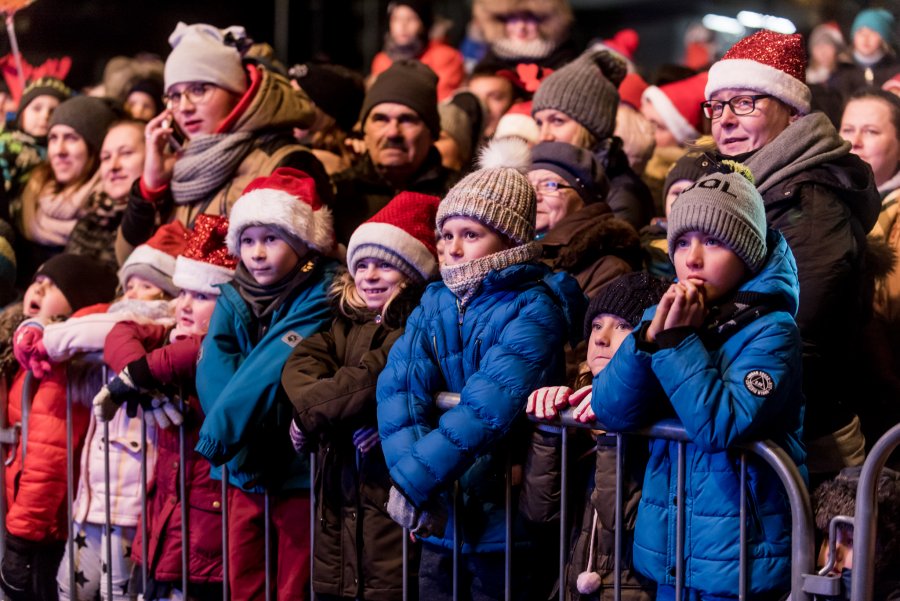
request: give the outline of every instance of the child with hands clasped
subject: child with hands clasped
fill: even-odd
[[[529,396],[526,412],[537,417],[550,419],[569,406],[575,407],[573,417],[583,423],[592,423],[595,418],[591,403],[592,379],[606,367],[624,341],[639,324],[645,310],[658,303],[668,285],[643,271],[621,275],[606,286],[591,300],[585,318],[585,336],[588,340],[586,359],[581,365],[574,387],[556,386],[541,388]],[[614,583],[616,448],[617,436],[597,430],[591,431],[591,441],[584,430],[579,430],[573,446],[581,449],[588,440],[594,449],[594,453],[579,453],[574,473],[579,474],[592,467],[592,478],[585,476],[589,483],[580,522],[576,522],[577,533],[569,549],[566,585],[566,599],[612,599]],[[558,492],[562,455],[560,429],[540,425],[534,429],[525,467],[523,493],[520,503],[523,512],[534,524],[558,522],[560,509]],[[621,584],[622,598],[631,601],[652,599],[655,585],[634,572],[630,549],[647,456],[645,442],[629,436],[624,438],[624,480],[623,551]],[[592,466],[584,466],[584,459],[593,460]],[[551,534],[558,537],[558,527]]]
[[[197,387],[205,418],[195,449],[214,465],[213,478],[222,478],[219,466],[228,463],[229,494],[229,586],[234,599],[264,599],[266,579],[263,561],[265,538],[264,516],[270,512],[274,571],[272,578],[279,599],[305,599],[309,581],[309,510],[309,470],[307,461],[293,450],[288,433],[293,414],[281,386],[282,369],[291,352],[304,339],[328,327],[331,317],[327,293],[336,272],[336,262],[326,257],[334,248],[333,222],[329,209],[320,202],[313,179],[305,173],[291,168],[277,168],[270,176],[254,179],[232,208],[227,240],[229,251],[241,257],[233,282],[222,287],[197,367]],[[267,491],[271,512],[266,511]]]
[[[393,481],[387,508],[392,518],[424,541],[419,572],[419,597],[425,599],[449,599],[452,587],[453,519],[459,520],[463,558],[460,567],[460,589],[466,599],[499,599],[503,597],[505,475],[508,451],[520,460],[524,439],[513,434],[515,424],[521,424],[528,394],[537,387],[564,377],[564,346],[584,310],[584,298],[574,279],[534,262],[540,249],[534,241],[536,193],[520,170],[488,164],[464,178],[450,190],[439,206],[436,223],[444,239],[442,280],[427,287],[421,303],[410,316],[404,334],[393,347],[378,382],[378,421],[384,455]],[[435,406],[434,394],[443,391],[460,393],[460,404],[440,415]],[[452,485],[459,478],[459,511],[448,522]],[[524,576],[512,581],[514,591],[526,587]]]
[[[335,316],[330,330],[311,336],[299,344],[285,365],[281,381],[296,410],[290,433],[298,452],[317,449],[316,498],[318,502],[314,552],[313,589],[318,598],[387,601],[403,596],[402,545],[403,531],[384,511],[391,484],[379,440],[375,417],[375,386],[392,347],[403,332],[407,316],[419,302],[425,283],[438,272],[433,228],[440,198],[404,191],[350,236],[347,255],[348,272],[343,272],[330,288]]]
[[[642,427],[674,411],[692,441],[686,445],[684,520],[684,582],[688,599],[729,599],[738,597],[740,512],[740,459],[734,447],[752,440],[769,439],[780,445],[805,474],[805,451],[801,441],[803,405],[800,371],[800,339],[795,320],[799,288],[794,257],[781,234],[767,230],[762,200],[743,165],[731,164],[732,172],[708,174],[683,191],[670,210],[668,230],[669,250],[678,278],[656,307],[646,312],[643,323],[625,341],[604,370],[593,378],[592,405],[599,421],[618,432]],[[658,599],[674,599],[676,544],[678,443],[653,439],[636,524],[633,560],[637,570],[658,583]],[[790,587],[790,510],[786,494],[772,469],[750,455],[747,468],[749,592],[755,600],[776,597]]]

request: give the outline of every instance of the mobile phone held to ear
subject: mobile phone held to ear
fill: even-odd
[[[177,152],[181,150],[186,141],[186,137],[184,133],[178,125],[173,116],[170,115],[167,119],[164,120],[163,125],[166,128],[172,128],[172,133],[169,137],[169,145],[173,152]],[[171,101],[167,104],[167,109],[171,111],[172,106]]]

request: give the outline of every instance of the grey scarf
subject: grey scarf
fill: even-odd
[[[185,148],[185,152],[175,163],[171,187],[172,193],[176,204],[186,204],[208,198],[231,178],[240,163],[250,151],[254,142],[252,132],[238,132],[234,133],[212,134],[195,137]]]
[[[771,188],[791,176],[819,165],[831,162],[848,154],[852,145],[841,138],[825,113],[817,112],[802,117],[793,122],[771,142],[765,145],[744,161],[746,165],[752,171],[758,191],[763,195]]]
[[[461,305],[465,306],[478,291],[483,281],[489,272],[502,270],[512,265],[529,262],[540,256],[542,246],[534,241],[524,245],[518,246],[463,263],[455,265],[441,267],[441,275],[445,284],[457,297],[460,301]]]

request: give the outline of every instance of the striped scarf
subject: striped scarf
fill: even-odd
[[[250,151],[254,141],[252,132],[213,134],[196,137],[185,147],[185,152],[175,163],[171,187],[172,193],[176,204],[187,204],[210,197],[217,190],[233,177],[237,167]]]

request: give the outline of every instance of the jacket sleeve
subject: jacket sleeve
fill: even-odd
[[[74,317],[61,322],[50,324],[45,327],[43,341],[49,357],[52,361],[58,363],[71,358],[76,354],[103,350],[106,338],[116,324],[134,317],[131,313],[97,313],[78,317]]]
[[[158,202],[144,198],[141,190],[140,179],[137,179],[132,186],[128,201],[119,229],[120,238],[133,248],[147,241],[152,235],[157,227],[156,221],[158,209]]]
[[[778,313],[758,319],[747,326],[739,335],[744,337],[740,351],[724,371],[715,363],[697,335],[692,333],[673,348],[662,349],[653,354],[652,367],[690,438],[704,451],[711,453],[725,451],[738,442],[758,438],[762,429],[771,425],[780,411],[793,400],[788,397],[797,390],[798,367],[790,359],[800,344],[799,334],[790,322],[768,319]]]
[[[592,386],[592,406],[598,421],[604,425],[606,429],[615,432],[623,432],[636,429],[653,422],[658,413],[658,405],[665,401],[664,394],[653,372],[651,363],[652,357],[649,353],[638,348],[637,337],[643,335],[644,327],[639,327],[625,339],[606,367],[595,376]]]
[[[162,344],[165,340],[168,329],[164,326],[153,324],[139,324],[135,322],[127,321],[118,323],[109,331],[104,344],[104,361],[112,369],[118,373],[130,363],[143,357],[151,350]]]
[[[345,421],[362,415],[370,406],[374,410],[375,392],[379,374],[384,370],[389,350],[402,333],[398,329],[389,333],[383,344],[365,353],[356,365],[339,365],[339,358],[335,356],[334,337],[329,333],[322,333],[302,342],[286,363],[282,378],[282,383],[297,412],[304,429],[312,435]]]
[[[196,375],[197,359],[199,354],[203,336],[188,336],[174,341],[152,351],[146,357],[148,367],[151,375],[158,382],[165,384],[194,383]]]
[[[325,285],[320,285],[322,295],[312,292],[310,301],[272,324],[268,332],[246,356],[242,352],[233,328],[235,319],[220,297],[214,310],[208,333],[204,339],[197,371],[197,390],[206,418],[200,432],[196,450],[217,466],[227,462],[243,449],[255,428],[263,421],[278,401],[283,367],[293,348],[289,335],[310,336],[328,325],[330,318],[330,312],[324,291]]]
[[[545,384],[551,372],[561,359],[568,324],[560,309],[543,293],[521,307],[518,314],[504,326],[495,343],[483,354],[478,371],[470,376],[461,392],[459,404],[442,415],[436,428],[413,442],[410,449],[391,468],[390,473],[395,482],[416,506],[421,506],[439,488],[460,476],[487,448],[506,434],[524,409],[528,393]]]

